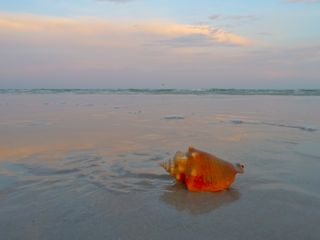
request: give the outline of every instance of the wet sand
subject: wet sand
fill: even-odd
[[[320,120],[320,97],[294,96],[161,95],[129,94],[0,94],[0,239],[243,239],[320,239],[318,224],[320,217]],[[171,179],[158,164],[162,161],[172,157],[177,150],[186,150],[189,144],[233,162],[242,162],[246,167],[246,174],[238,176],[230,190],[218,193],[192,193]]]

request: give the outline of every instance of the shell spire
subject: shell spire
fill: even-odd
[[[171,158],[170,160],[162,162],[160,165],[170,174],[171,174],[171,172],[172,166],[171,168],[172,163]]]
[[[233,164],[219,158],[214,155],[198,150],[190,146],[187,153],[183,153],[179,151],[176,153],[172,160],[171,159],[162,163],[161,166],[173,177],[178,181],[183,182],[186,186],[188,190],[193,191],[220,191],[229,188],[234,181],[237,173],[244,173],[244,166],[241,164]]]

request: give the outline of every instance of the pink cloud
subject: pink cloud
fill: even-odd
[[[75,43],[103,45],[115,45],[127,47],[128,46],[152,43],[156,43],[160,40],[192,36],[204,36],[213,47],[217,43],[240,46],[249,44],[251,41],[244,37],[220,28],[215,28],[208,26],[203,26],[183,24],[169,21],[160,21],[128,22],[88,18],[73,18],[49,17],[21,14],[6,14],[2,13],[0,16],[0,31],[3,32],[25,33],[27,38],[29,33],[37,33],[38,38],[48,36],[59,39],[68,37],[73,39]]]

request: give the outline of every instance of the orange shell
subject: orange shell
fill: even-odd
[[[210,191],[212,192],[221,191],[228,188],[234,182],[236,174],[240,172],[235,165],[208,153],[189,147],[189,151],[185,154],[177,151],[172,163],[171,161],[163,163],[162,165],[166,171],[178,181],[183,182],[186,186],[188,190],[193,191]]]

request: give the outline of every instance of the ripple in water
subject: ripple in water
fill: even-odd
[[[230,121],[230,123],[235,124],[243,124],[260,125],[272,126],[279,127],[289,128],[298,129],[303,131],[314,132],[318,130],[319,129],[315,128],[306,126],[293,125],[287,124],[275,123],[271,122],[255,121],[247,121],[238,119],[234,119]]]
[[[181,120],[185,119],[185,117],[180,115],[167,115],[169,116],[164,116],[163,119],[168,120]]]
[[[65,158],[55,162],[49,166],[42,164],[24,165],[25,170],[30,174],[37,176],[41,176],[61,178],[67,178],[75,180],[81,180],[100,188],[119,193],[127,193],[133,191],[142,191],[156,189],[171,180],[169,176],[159,167],[159,163],[165,159],[169,158],[169,154],[139,153],[141,152],[129,153],[122,153],[120,156],[106,157],[99,156],[94,153],[72,153],[65,157]]]
[[[159,167],[159,163],[169,157],[168,154],[132,153],[123,153],[118,156],[108,157],[103,157],[95,153],[85,152],[72,152],[59,159],[45,161],[42,155],[35,156],[25,159],[23,163],[5,163],[1,164],[2,169],[0,175],[9,181],[2,181],[3,183],[8,182],[2,189],[12,188],[17,190],[17,183],[25,183],[31,179],[44,185],[49,183],[48,188],[53,187],[58,184],[63,185],[72,185],[76,182],[82,181],[82,183],[117,193],[128,193],[132,191],[142,191],[158,189],[169,181],[171,181],[170,177]]]

